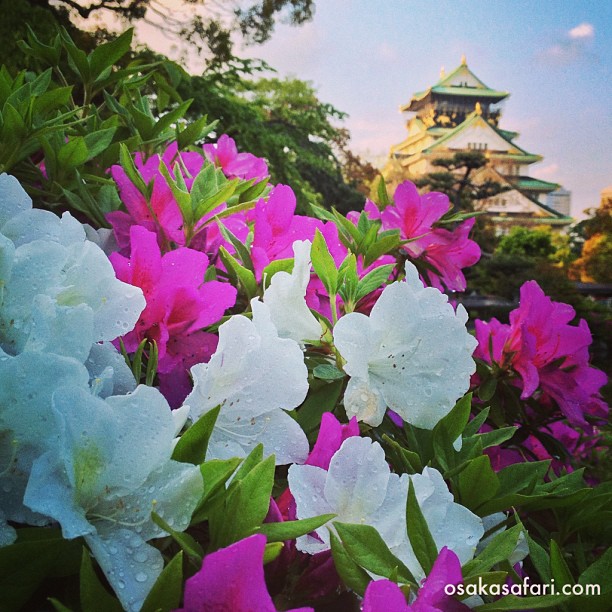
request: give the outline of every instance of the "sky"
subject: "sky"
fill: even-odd
[[[504,103],[500,127],[521,133],[515,142],[528,152],[542,155],[544,160],[530,167],[530,175],[561,184],[572,193],[573,216],[582,216],[582,210],[599,204],[601,190],[612,185],[612,2],[561,0],[317,0],[314,20],[298,28],[278,23],[271,40],[262,46],[238,47],[238,56],[261,58],[275,68],[280,76],[292,76],[312,82],[320,99],[349,114],[343,125],[352,133],[352,150],[382,164],[391,145],[401,142],[406,136],[405,124],[409,115],[400,113],[399,106],[408,102],[414,92],[423,90],[437,82],[442,65],[448,73],[459,65],[463,53],[470,68],[487,86],[512,93]],[[168,44],[146,30],[139,34],[149,45],[167,52]],[[197,70],[198,62],[192,62],[192,69]]]

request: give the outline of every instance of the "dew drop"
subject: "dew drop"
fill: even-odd
[[[146,581],[148,577],[144,572],[138,572],[135,577],[136,581],[142,583]]]

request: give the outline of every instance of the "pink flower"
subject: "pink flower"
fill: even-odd
[[[115,165],[111,167],[110,172],[118,186],[121,199],[128,211],[115,211],[106,215],[107,219],[113,228],[117,242],[122,252],[129,252],[129,244],[130,228],[134,225],[140,225],[157,234],[159,243],[167,251],[170,243],[184,245],[183,220],[179,207],[167,183],[159,171],[160,161],[164,161],[168,167],[172,168],[178,156],[178,144],[172,143],[161,156],[155,155],[144,161],[141,153],[136,153],[134,163],[146,183],[153,182],[152,194],[149,203],[131,181],[121,166]],[[187,169],[190,176],[186,176],[186,184],[190,187],[195,177],[203,165],[203,157],[195,152],[180,153],[182,163]]]
[[[187,372],[191,366],[208,360],[216,348],[217,337],[202,330],[219,320],[227,309],[234,305],[237,291],[232,285],[215,281],[204,282],[204,276],[209,263],[206,254],[185,247],[181,247],[162,256],[155,234],[135,224],[130,231],[131,255],[128,259],[117,253],[110,254],[110,259],[118,278],[142,289],[147,303],[134,330],[126,334],[123,339],[127,352],[134,352],[144,338],[157,341],[159,353],[158,372],[162,375],[171,374],[176,377],[174,389],[178,396],[189,391]],[[168,398],[171,404],[176,403],[176,398]]]
[[[276,612],[276,608],[268,592],[264,577],[263,559],[266,542],[265,536],[256,534],[206,556],[203,561],[200,571],[186,581],[183,608],[175,612],[214,612],[218,611],[239,612]],[[299,608],[288,612],[312,612],[312,608]]]
[[[520,289],[520,306],[510,313],[510,325],[504,325],[495,320],[488,324],[476,321],[476,331],[479,347],[476,356],[489,362],[494,361],[503,369],[512,368],[520,376],[522,384],[522,400],[531,397],[540,389],[544,398],[552,398],[572,425],[588,428],[585,413],[602,419],[607,416],[607,407],[598,392],[608,379],[604,373],[590,366],[588,348],[593,341],[587,323],[582,319],[576,327],[568,323],[575,317],[575,310],[567,304],[552,301],[542,290],[535,281],[528,281]],[[493,355],[489,354],[489,342],[493,343]]]
[[[398,186],[394,195],[394,204],[387,206],[381,213],[370,201],[366,203],[366,211],[370,219],[381,218],[384,230],[399,229],[402,239],[413,239],[402,248],[414,259],[422,259],[433,266],[437,272],[427,272],[430,284],[440,289],[444,286],[451,290],[461,291],[465,290],[466,284],[462,269],[473,265],[480,259],[480,247],[468,236],[474,224],[474,219],[470,219],[460,224],[452,231],[432,227],[450,208],[449,197],[442,193],[434,192],[419,195],[415,185],[408,180]]]
[[[461,564],[456,554],[444,546],[440,552],[430,572],[418,592],[416,600],[410,605],[407,604],[404,596],[398,585],[388,580],[379,580],[370,582],[366,590],[362,608],[363,612],[385,612],[389,611],[398,612],[461,612],[470,609],[445,593],[445,586],[450,585],[456,586],[462,582]]]
[[[356,418],[354,417],[346,424],[341,424],[331,412],[325,412],[322,417],[318,436],[314,446],[305,463],[307,465],[313,465],[328,470],[330,462],[333,456],[340,448],[342,444],[347,438],[360,435],[359,428]]]
[[[314,218],[295,215],[296,201],[295,195],[290,187],[283,185],[277,185],[269,194],[268,200],[261,199],[256,203],[254,213],[254,234],[251,255],[258,282],[262,277],[263,269],[272,261],[293,257],[293,243],[297,240],[312,240],[316,229],[322,227],[322,222]]]
[[[267,165],[264,160],[249,153],[238,153],[237,148],[233,139],[224,133],[218,140],[217,144],[205,144],[203,147],[204,152],[209,161],[222,168],[225,175],[231,178],[238,177],[246,180],[255,179],[261,180],[269,175]]]

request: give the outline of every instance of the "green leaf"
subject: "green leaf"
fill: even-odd
[[[45,578],[70,576],[78,573],[82,549],[82,543],[78,540],[63,540],[60,529],[34,528],[21,528],[17,530],[18,538],[16,542],[0,549],[0,581],[1,605],[8,610],[17,610],[23,607]]]
[[[439,439],[443,445],[452,445],[462,434],[468,422],[471,410],[472,394],[468,393],[458,401],[451,411],[437,423],[434,429],[434,440]]]
[[[225,495],[214,507],[209,510],[209,529],[211,536],[211,547],[214,549],[226,546],[256,532],[268,513],[270,498],[274,481],[275,460],[273,455],[253,465],[262,451],[258,448],[256,454],[251,454],[244,462],[250,464],[248,468],[243,465],[234,477]]]
[[[387,264],[376,268],[364,276],[359,282],[357,288],[357,292],[355,297],[355,301],[358,301],[379,287],[387,281],[394,267],[394,264]]]
[[[159,527],[171,536],[172,538],[181,548],[195,564],[198,568],[200,566],[204,555],[204,551],[202,547],[189,533],[185,532],[176,531],[160,516],[155,512],[151,512],[151,520]]]
[[[418,454],[405,448],[384,433],[383,438],[388,455],[388,460],[391,462],[397,473],[405,473],[409,474],[422,473],[423,467],[420,458]]]
[[[458,484],[459,502],[470,510],[475,511],[488,500],[492,499],[500,488],[500,484],[496,474],[491,467],[490,459],[488,455],[482,455],[469,461],[466,466],[458,475]]]
[[[112,141],[117,128],[113,127],[92,132],[84,136],[85,143],[87,147],[88,153],[87,160],[90,160],[104,152],[110,145]]]
[[[543,482],[545,476],[549,468],[550,460],[544,461],[516,463],[501,469],[497,473],[500,484],[500,489],[506,495],[519,492],[531,493],[537,484]]]
[[[291,273],[294,266],[294,258],[282,259],[271,261],[263,270],[262,276],[264,285],[264,290],[268,288],[274,275],[278,272],[282,271],[284,272]]]
[[[464,430],[463,434],[466,438],[477,434],[480,429],[486,420],[488,416],[490,408],[486,407],[479,412],[474,418],[469,421]]]
[[[113,65],[127,53],[130,49],[134,29],[130,28],[114,40],[96,47],[89,57],[89,63],[92,75],[94,80],[98,78],[105,70]]]
[[[218,227],[224,238],[230,242],[235,249],[237,254],[238,255],[243,266],[254,273],[254,266],[247,246],[237,237],[221,222],[217,222]]]
[[[253,272],[240,264],[223,246],[220,246],[219,251],[219,255],[228,272],[233,278],[233,280],[238,281],[244,289],[246,296],[249,301],[257,294],[258,288],[257,281]]]
[[[264,550],[263,563],[265,565],[275,560],[280,554],[283,548],[283,542],[273,542],[271,543],[267,543]]]
[[[70,66],[80,77],[85,85],[91,84],[91,75],[90,66],[85,52],[81,50],[75,45],[67,31],[62,26],[60,33],[64,47],[68,54],[68,62]]]
[[[159,166],[159,170],[169,186],[176,201],[179,206],[183,219],[188,226],[192,228],[195,223],[196,219],[194,218],[193,211],[191,204],[191,197],[189,193],[181,184],[185,185],[180,168],[176,167],[176,171],[173,177],[171,173],[162,159]]]
[[[335,518],[336,514],[328,514],[306,519],[273,523],[263,523],[257,532],[267,535],[267,542],[282,542],[296,538],[314,531],[329,521]]]
[[[174,610],[178,608],[180,604],[183,586],[183,554],[181,550],[166,566],[161,573],[146,598],[140,612],[155,612],[159,610],[166,611]]]
[[[80,600],[81,608],[88,611],[103,610],[110,612],[121,612],[123,608],[119,602],[103,585],[95,572],[89,551],[83,547],[81,563],[80,580]]]
[[[256,445],[246,458],[242,462],[235,476],[235,480],[241,480],[257,465],[263,460],[263,444],[259,443],[261,444]]]
[[[54,598],[50,597],[51,598],[48,598],[49,603],[51,604],[56,612],[73,612],[72,610],[63,604],[58,600]]]
[[[417,560],[426,574],[429,574],[438,555],[438,550],[422,512],[417,499],[412,480],[410,480],[406,508],[406,516],[407,534]]]
[[[214,504],[213,498],[220,492],[224,490],[225,484],[242,461],[238,458],[233,458],[226,460],[208,460],[199,467],[203,477],[204,489],[202,498],[193,512],[191,523],[195,525],[207,520],[209,512],[213,508]]]
[[[324,380],[337,380],[345,378],[345,373],[337,368],[335,365],[329,364],[319,364],[313,369],[313,373],[314,377]]]
[[[497,387],[498,379],[492,377],[487,379],[478,387],[477,394],[480,400],[484,402],[488,402],[495,394]]]
[[[483,449],[499,445],[505,441],[511,439],[519,427],[511,426],[513,427],[504,427],[480,434],[477,434]]]
[[[184,102],[158,119],[153,129],[152,136],[154,138],[162,135],[163,131],[168,129],[181,118],[184,116],[193,101],[191,99]]]
[[[176,461],[198,465],[204,462],[206,454],[208,443],[218,416],[220,409],[219,405],[203,415],[196,421],[183,433],[175,447],[171,458]]]
[[[387,235],[379,234],[377,239],[366,251],[364,257],[364,266],[369,266],[381,256],[395,250],[400,244],[400,235],[399,230],[395,230],[391,234]]]
[[[130,152],[125,143],[120,143],[120,163],[128,178],[146,199],[148,192],[147,186],[135,165]]]
[[[217,120],[207,124],[207,117],[203,116],[196,120],[191,122],[183,129],[179,131],[176,138],[179,150],[183,150],[188,146],[196,143],[202,139],[215,128],[218,122]]]
[[[568,584],[571,585],[575,584],[575,581],[568,566],[566,561],[563,556],[563,552],[556,541],[552,540],[550,542],[550,563],[552,576],[555,580],[556,584],[560,586]]]
[[[355,562],[365,569],[380,576],[389,577],[395,570],[402,582],[416,582],[410,571],[401,560],[393,555],[376,529],[371,526],[333,522],[344,547]]]
[[[527,539],[529,550],[529,557],[531,562],[534,566],[543,582],[550,583],[551,576],[550,565],[550,557],[547,551],[530,537],[528,534]]]
[[[390,198],[389,198],[384,177],[380,175],[377,187],[378,204],[383,208],[387,207],[391,202]]]
[[[338,270],[324,238],[320,231],[317,228],[312,245],[311,252],[312,265],[317,275],[324,285],[329,295],[336,294],[338,289]]]
[[[464,579],[478,574],[487,572],[494,566],[507,560],[514,551],[518,543],[520,537],[524,530],[522,524],[518,524],[506,530],[492,538],[484,550],[479,553],[477,557],[467,563],[462,569]]]
[[[343,380],[338,380],[333,382],[317,383],[321,386],[317,386],[316,381],[311,386],[305,401],[296,412],[296,419],[299,424],[307,435],[312,433],[317,430],[320,424],[323,413],[333,411],[340,397],[343,387]]]
[[[336,535],[330,531],[331,545],[331,549],[335,567],[341,579],[346,586],[362,597],[371,579],[369,575],[352,559]]]

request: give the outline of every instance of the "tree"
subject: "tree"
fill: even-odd
[[[181,12],[176,6],[170,6],[163,0],[22,0],[22,4],[29,4],[30,8],[45,9],[63,22],[67,19],[78,26],[84,21],[88,26],[97,24],[92,20],[96,16],[113,15],[130,24],[141,20],[160,29],[166,34],[192,46],[200,52],[206,50],[211,55],[211,61],[228,61],[232,54],[231,32],[239,30],[246,41],[252,43],[262,43],[269,39],[274,29],[275,21],[280,18],[294,25],[299,25],[311,19],[314,13],[314,0],[237,0],[208,2],[204,0],[183,0],[183,7],[188,10]],[[13,0],[7,8],[12,10]]]
[[[502,254],[511,255],[541,259],[550,259],[556,251],[552,241],[552,235],[549,230],[541,229],[532,229],[516,226],[511,228],[510,232],[506,235],[502,237],[496,250],[496,254]]]
[[[570,270],[571,278],[585,282],[612,283],[612,198],[603,196],[599,208],[587,210],[589,217],[575,226],[574,231],[575,235],[583,240],[580,257],[574,262]]]
[[[226,133],[234,139],[240,149],[267,159],[273,182],[292,185],[297,197],[299,211],[305,212],[310,202],[335,206],[344,212],[363,206],[364,196],[356,189],[359,185],[355,174],[345,179],[343,161],[353,161],[348,156],[348,132],[337,125],[346,115],[334,107],[319,100],[311,84],[297,79],[253,78],[258,71],[266,67],[252,61],[235,59],[219,69],[210,69],[201,76],[191,77],[180,86],[179,91],[184,98],[194,98],[188,113],[194,118],[205,114],[219,121],[217,134]],[[354,173],[354,166],[347,166]]]
[[[487,180],[482,183],[473,183],[472,178],[474,172],[486,166],[488,162],[487,158],[481,153],[476,151],[456,152],[451,158],[440,158],[433,160],[432,165],[446,169],[443,171],[430,173],[414,182],[420,187],[425,187],[430,191],[438,191],[448,195],[455,210],[472,210],[474,201],[490,198],[508,189],[494,181]]]

